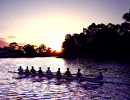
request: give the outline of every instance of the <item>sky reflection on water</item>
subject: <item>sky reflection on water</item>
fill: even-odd
[[[129,64],[130,63],[120,63],[112,61],[102,62],[90,60],[80,59],[75,60],[71,59],[70,60],[66,59],[50,57],[50,58],[46,57],[44,58],[4,58],[0,59],[0,99],[2,100],[15,99],[23,99],[30,100],[30,99],[55,100],[59,99],[60,100],[95,100],[93,99],[100,100],[129,100],[130,98],[130,94],[129,90],[130,86],[117,84],[105,84],[101,85],[96,83],[88,82],[81,82],[80,85],[77,85],[77,81],[70,81],[62,79],[60,80],[54,79],[48,79],[44,77],[42,78],[36,77],[32,77],[26,78],[28,77],[20,78],[17,74],[9,73],[8,74],[9,69],[11,71],[17,71],[18,66],[22,66],[25,70],[26,66],[28,66],[31,68],[32,65],[37,71],[41,66],[43,71],[46,71],[47,67],[51,67],[52,72],[56,72],[58,68],[61,68],[61,72],[63,73],[65,72],[67,67],[69,67],[72,73],[76,73],[78,68],[81,68],[81,72],[92,77],[95,75],[97,75],[99,71],[102,71],[104,76],[106,80],[112,80],[122,82],[130,82],[129,69],[130,71]]]

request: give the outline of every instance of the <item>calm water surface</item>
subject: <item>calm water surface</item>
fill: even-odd
[[[48,79],[44,77],[43,78],[35,77],[21,77],[16,74],[7,72],[10,71],[17,71],[18,67],[21,66],[25,69],[28,65],[30,69],[32,65],[33,66],[34,66],[37,71],[41,66],[43,71],[46,71],[47,67],[50,67],[53,72],[56,72],[58,68],[61,68],[61,71],[63,74],[68,66],[73,74],[76,73],[78,68],[81,68],[81,72],[85,75],[89,75],[85,77],[92,77],[96,75],[101,71],[102,71],[105,78],[103,79],[108,80],[122,82],[130,82],[130,65],[129,61],[98,61],[79,59],[74,60],[50,57],[46,57],[42,58],[1,58],[0,61],[0,100],[30,100],[34,99],[37,100],[41,99],[42,100],[130,100],[130,86],[126,85],[116,84],[105,83],[102,85],[97,83],[87,82],[81,82],[80,85],[77,85],[77,81],[69,81],[62,79],[63,80],[52,79]]]

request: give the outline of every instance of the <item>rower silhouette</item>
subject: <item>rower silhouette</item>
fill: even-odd
[[[64,75],[68,77],[72,76],[71,71],[70,73],[69,68],[67,68],[67,70]]]
[[[32,65],[32,69],[29,71],[32,73],[36,73],[36,72],[33,66]]]

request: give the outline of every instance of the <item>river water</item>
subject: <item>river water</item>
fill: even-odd
[[[83,75],[86,75],[86,77],[95,77],[101,70],[103,73],[105,81],[106,80],[130,83],[130,65],[129,61],[99,61],[80,59],[75,59],[77,60],[71,59],[66,59],[51,57],[47,57],[41,58],[35,57],[37,58],[1,58],[0,61],[0,100],[33,100],[31,99],[38,100],[89,100],[130,100],[130,86],[127,85],[117,84],[106,83],[102,84],[90,82],[81,82],[79,86],[76,80],[67,80],[63,79],[59,80],[52,78],[54,79],[50,79],[43,77],[42,78],[36,77],[22,77],[17,74],[13,73],[9,73],[8,71],[17,71],[18,67],[21,66],[25,69],[27,65],[30,69],[32,65],[37,71],[41,66],[43,71],[46,71],[47,67],[50,67],[53,72],[56,72],[58,68],[61,68],[61,72],[63,73],[67,70],[65,69],[69,67],[72,74],[76,73],[78,68],[80,68]]]

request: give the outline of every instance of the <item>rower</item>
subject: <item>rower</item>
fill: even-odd
[[[50,69],[50,68],[49,66],[46,72],[48,75],[52,75],[52,73]]]
[[[57,72],[57,74],[56,72],[57,77],[61,76],[60,68],[59,67]]]
[[[36,73],[36,72],[33,66],[32,67],[32,68],[30,72],[32,73]]]
[[[80,71],[80,69],[78,69],[77,76],[79,79],[82,75]]]
[[[73,75],[71,74],[68,67],[67,70],[64,75],[67,75],[65,76],[69,77]]]
[[[38,74],[43,74],[43,70],[42,72],[41,67],[39,67]]]
[[[40,78],[41,76],[42,78],[43,72],[43,70],[42,72],[41,67],[39,67],[38,73]]]
[[[103,77],[102,72],[99,72],[99,76],[96,77],[97,80],[103,80]]]
[[[29,73],[28,65],[25,70],[25,73]]]
[[[23,68],[20,66],[18,69],[19,72],[23,72]]]

